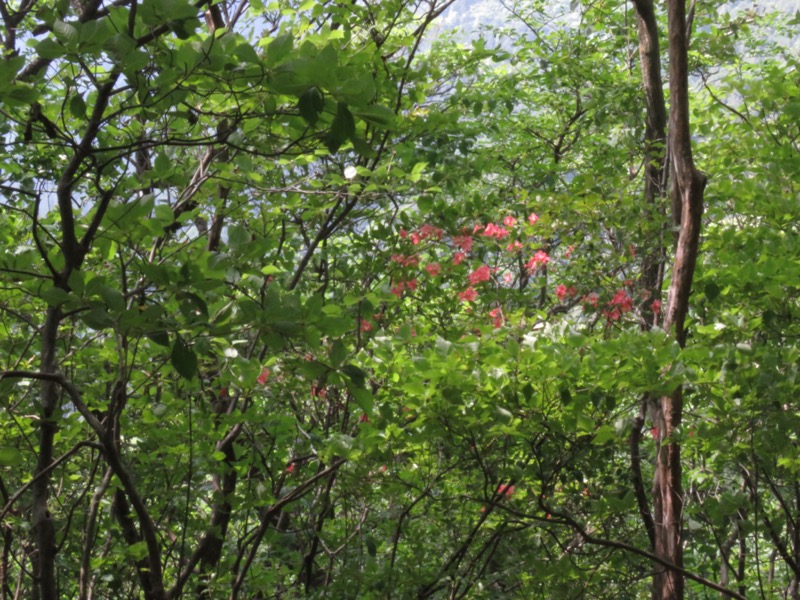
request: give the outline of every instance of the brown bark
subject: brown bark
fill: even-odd
[[[692,155],[689,118],[688,75],[688,42],[685,0],[668,0],[669,67],[670,95],[669,130],[669,151],[673,182],[672,198],[674,223],[679,226],[671,281],[664,318],[664,327],[684,347],[686,339],[685,322],[698,254],[704,190],[707,178],[695,168]],[[679,567],[683,567],[682,516],[683,501],[681,456],[679,442],[670,440],[681,423],[683,408],[683,390],[680,386],[671,394],[658,400],[656,425],[660,434],[653,489],[655,530],[656,536],[655,555]],[[654,578],[653,597],[657,600],[682,600],[684,596],[684,577],[679,571],[672,569],[657,570]],[[661,443],[666,438],[670,438],[669,443]]]
[[[667,123],[667,113],[664,96],[658,29],[653,0],[635,0],[638,29],[638,43],[646,111],[644,150],[644,201],[643,218],[645,222],[663,222],[665,214],[664,199],[666,195],[667,177],[666,127]],[[657,318],[652,309],[652,301],[660,299],[666,255],[663,225],[657,237],[644,251],[640,283],[643,294],[648,300],[644,305],[642,328],[646,330],[656,323]],[[656,540],[655,525],[641,473],[639,448],[646,410],[652,403],[652,399],[648,396],[643,399],[642,409],[634,424],[630,439],[630,449],[632,481],[640,516],[647,532],[651,550],[655,550]]]

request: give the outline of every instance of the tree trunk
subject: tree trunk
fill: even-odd
[[[671,281],[664,318],[664,329],[671,333],[683,348],[686,338],[685,321],[698,253],[704,191],[706,179],[693,164],[689,120],[688,81],[688,37],[685,0],[668,0],[669,67],[670,97],[669,126],[669,151],[673,182],[673,202],[675,223],[679,228]],[[669,395],[658,400],[656,413],[659,441],[653,489],[656,542],[655,551],[657,556],[679,567],[683,567],[682,522],[683,495],[680,445],[673,437],[681,422],[683,410],[683,389],[679,386]],[[658,569],[654,577],[653,597],[657,600],[682,600],[684,596],[684,579],[679,572],[669,569]]]

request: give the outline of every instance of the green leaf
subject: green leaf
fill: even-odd
[[[86,114],[86,104],[82,96],[77,93],[70,98],[69,106],[70,114],[74,117],[80,119],[85,118]]]
[[[316,87],[311,87],[298,98],[298,109],[303,119],[311,125],[315,125],[325,105],[324,98],[320,90]]]
[[[364,387],[366,379],[369,374],[357,366],[350,364],[342,366],[341,371],[350,378],[354,385],[360,388]]]
[[[603,425],[599,427],[595,436],[592,443],[596,445],[602,445],[613,439],[617,438],[617,434],[615,428],[609,425]]]
[[[198,360],[196,355],[191,348],[186,345],[179,335],[173,346],[170,358],[172,365],[179,374],[186,379],[190,380],[197,374],[198,366]]]
[[[266,66],[272,66],[276,65],[292,52],[294,42],[292,34],[287,33],[279,36],[272,40],[267,47],[266,54]]]
[[[168,347],[170,346],[170,339],[168,333],[165,331],[152,331],[145,333],[146,337],[155,343],[161,346]]]
[[[23,457],[21,453],[17,448],[11,447],[0,447],[0,466],[20,466],[23,462]]]
[[[721,291],[719,286],[713,281],[710,281],[705,284],[704,293],[706,297],[709,302],[714,302],[719,296]]]
[[[337,113],[334,119],[329,132],[324,139],[326,145],[331,154],[335,154],[341,146],[346,141],[355,134],[355,122],[353,116],[345,103],[338,103]]]
[[[363,107],[355,108],[352,111],[355,116],[377,127],[385,129],[389,129],[393,126],[396,116],[394,112],[387,107],[379,105],[371,105]]]

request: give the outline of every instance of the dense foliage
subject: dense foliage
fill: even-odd
[[[644,598],[683,598],[664,572],[685,580],[687,597],[800,598],[800,463],[798,395],[800,264],[797,203],[800,196],[800,56],[784,44],[799,20],[729,5],[697,6],[688,19],[688,88],[694,161],[707,176],[700,246],[684,323],[673,321],[669,291],[679,277],[687,212],[675,222],[668,188],[682,186],[664,133],[654,126],[641,48],[648,0],[574,3],[568,8],[531,0],[505,3],[507,23],[465,36],[437,29],[437,19],[461,0],[225,0],[215,4],[182,0],[1,1],[0,107],[0,512],[0,598]],[[671,555],[661,547],[658,466],[679,455],[679,550]],[[665,73],[670,59],[667,15],[656,5],[654,15]],[[675,398],[681,410],[674,423],[662,413]],[[664,97],[680,84],[664,74]]]

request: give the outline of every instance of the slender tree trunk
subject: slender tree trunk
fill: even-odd
[[[53,452],[54,440],[58,427],[56,420],[60,394],[57,384],[51,381],[42,380],[40,400],[39,447],[35,477],[35,483],[32,487],[32,523],[36,541],[36,554],[33,561],[34,573],[31,597],[35,600],[56,600],[58,596],[55,565],[56,547],[55,524],[49,509],[49,496],[50,474],[46,471],[53,460]],[[41,373],[55,373],[57,369],[56,352],[57,333],[62,314],[58,308],[50,308],[47,312],[41,335]]]
[[[695,168],[692,155],[689,118],[688,81],[688,37],[685,0],[668,0],[669,67],[670,97],[669,126],[669,151],[673,182],[673,202],[675,224],[679,226],[671,281],[664,318],[664,327],[684,347],[686,339],[685,320],[689,306],[689,299],[698,255],[704,190],[707,178]],[[683,495],[680,444],[671,438],[681,423],[683,411],[683,389],[679,386],[671,394],[660,399],[657,406],[657,422],[659,441],[653,489],[655,532],[656,536],[655,551],[657,556],[679,567],[683,567],[682,521]],[[684,580],[682,574],[670,569],[658,569],[654,577],[653,597],[657,600],[682,600],[684,596]],[[664,443],[665,438],[670,438],[669,443]]]
[[[660,300],[666,254],[665,246],[666,210],[667,168],[666,136],[667,114],[664,96],[658,28],[653,0],[634,0],[637,14],[638,34],[638,45],[646,110],[644,150],[644,194],[643,221],[647,223],[662,223],[654,238],[642,251],[643,259],[640,282],[643,297],[648,298],[642,308],[643,314],[642,329],[647,330],[657,322],[658,315],[653,309],[653,301]],[[651,551],[655,550],[655,525],[641,473],[640,448],[642,428],[644,424],[647,409],[652,408],[653,398],[646,394],[642,401],[642,409],[634,422],[630,439],[630,450],[632,481],[640,516],[647,532]]]

